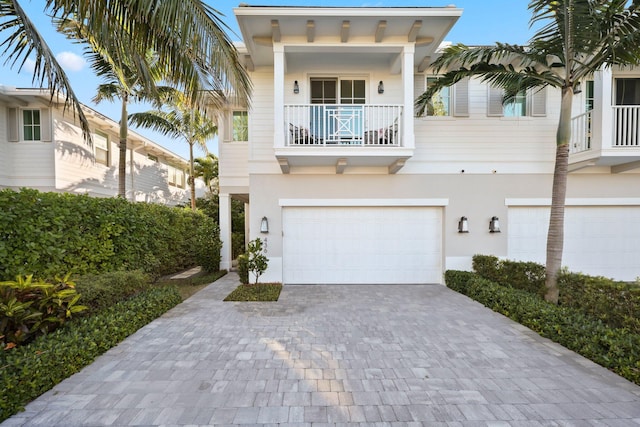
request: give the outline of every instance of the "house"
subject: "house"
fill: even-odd
[[[100,197],[112,197],[118,195],[119,124],[84,105],[83,110],[92,128],[92,146],[84,140],[77,117],[69,109],[65,111],[62,99],[52,98],[49,92],[43,89],[24,89],[0,86],[0,188],[14,188],[29,187],[44,191],[77,193]],[[126,191],[128,200],[174,205],[188,203],[189,191],[187,182],[189,166],[188,161],[133,131],[128,132]]]
[[[442,283],[445,269],[470,269],[473,254],[492,254],[504,258],[544,262],[555,153],[560,94],[552,89],[522,94],[510,104],[502,105],[502,92],[478,80],[465,80],[441,92],[425,116],[414,117],[414,100],[435,77],[430,66],[449,31],[464,11],[454,7],[337,8],[333,7],[241,7],[234,9],[244,41],[239,47],[255,88],[250,108],[232,104],[220,115],[220,218],[223,247],[222,268],[230,268],[230,198],[246,201],[249,239],[260,237],[266,242],[269,267],[263,279],[292,284],[349,284]],[[572,270],[632,281],[640,275],[640,69],[598,71],[575,98],[575,115],[566,212],[564,264]]]

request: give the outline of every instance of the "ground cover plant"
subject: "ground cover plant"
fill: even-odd
[[[260,283],[256,284],[241,284],[224,299],[224,301],[277,301],[279,297],[282,287],[282,283]]]
[[[640,385],[640,335],[628,327],[618,327],[616,322],[608,322],[617,316],[603,315],[619,305],[617,297],[612,298],[621,288],[624,295],[636,295],[634,291],[624,287],[613,286],[604,298],[590,296],[587,294],[602,295],[601,291],[582,287],[582,298],[568,297],[569,292],[561,286],[560,305],[551,304],[543,299],[534,282],[539,285],[539,276],[532,275],[532,283],[527,285],[521,277],[513,282],[516,286],[503,280],[508,276],[502,269],[505,265],[494,257],[475,256],[474,263],[482,273],[450,270],[446,272],[445,279],[447,286],[518,322],[543,336],[556,342],[607,368],[633,382]],[[563,272],[562,277],[573,277],[573,292],[580,292],[576,283],[588,276]],[[514,268],[511,261],[506,265],[513,277],[513,271],[520,271],[525,276],[529,274],[526,267],[527,262]],[[623,318],[626,325],[634,325],[638,320],[633,311]],[[590,278],[597,283],[606,283],[610,279]],[[633,306],[637,311],[637,301],[622,306],[628,308]],[[493,280],[483,277],[485,274],[491,276]],[[538,271],[538,266],[533,266],[533,271]],[[586,301],[583,305],[576,300]],[[593,299],[600,303],[592,304]],[[624,302],[632,300],[625,297]],[[566,293],[563,300],[563,288]]]

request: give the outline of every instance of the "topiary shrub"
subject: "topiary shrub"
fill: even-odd
[[[247,253],[238,256],[238,273],[241,284],[249,284],[249,263],[248,265],[249,259]]]
[[[201,266],[204,271],[209,273],[218,271],[220,268],[222,242],[220,239],[220,233],[218,224],[212,219],[203,215],[200,220],[200,224],[196,231],[195,246],[196,262]]]
[[[525,262],[506,260],[499,260],[496,256],[480,255],[473,256],[473,270],[480,276],[486,279],[502,285],[524,290],[538,295],[543,296],[545,292],[545,280],[546,274],[544,265],[532,262]]]
[[[485,255],[474,255],[472,258],[472,265],[473,271],[482,277],[493,281],[497,283],[501,283],[501,276],[499,270],[500,265],[500,261],[497,256]]]

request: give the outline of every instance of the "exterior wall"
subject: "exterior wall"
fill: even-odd
[[[387,199],[391,201],[403,199],[445,199],[443,228],[444,258],[445,269],[470,269],[472,255],[479,253],[508,257],[509,209],[506,203],[507,199],[551,198],[552,174],[459,174],[421,175],[417,174],[385,175],[251,175],[250,239],[258,237],[267,239],[267,255],[270,259],[269,270],[263,280],[282,280],[282,207],[279,202],[284,199],[345,199],[353,201],[368,199]],[[568,198],[600,199],[605,198],[636,198],[640,196],[635,186],[640,178],[640,174],[622,174],[616,175],[584,172],[570,175],[568,185]],[[489,222],[492,216],[499,216],[501,225],[501,233],[489,233]],[[469,219],[469,233],[458,233],[457,224],[462,215]],[[260,220],[264,215],[269,219],[269,234],[259,234]]]

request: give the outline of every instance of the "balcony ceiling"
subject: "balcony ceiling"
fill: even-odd
[[[273,43],[282,43],[285,47],[285,53],[323,52],[334,53],[340,52],[353,53],[354,49],[370,53],[387,55],[400,52],[402,46],[408,43],[415,43],[415,68],[424,67],[462,13],[462,9],[456,7],[361,8],[282,7],[243,6],[234,9],[247,51],[248,57],[253,66],[269,66],[273,64]]]

